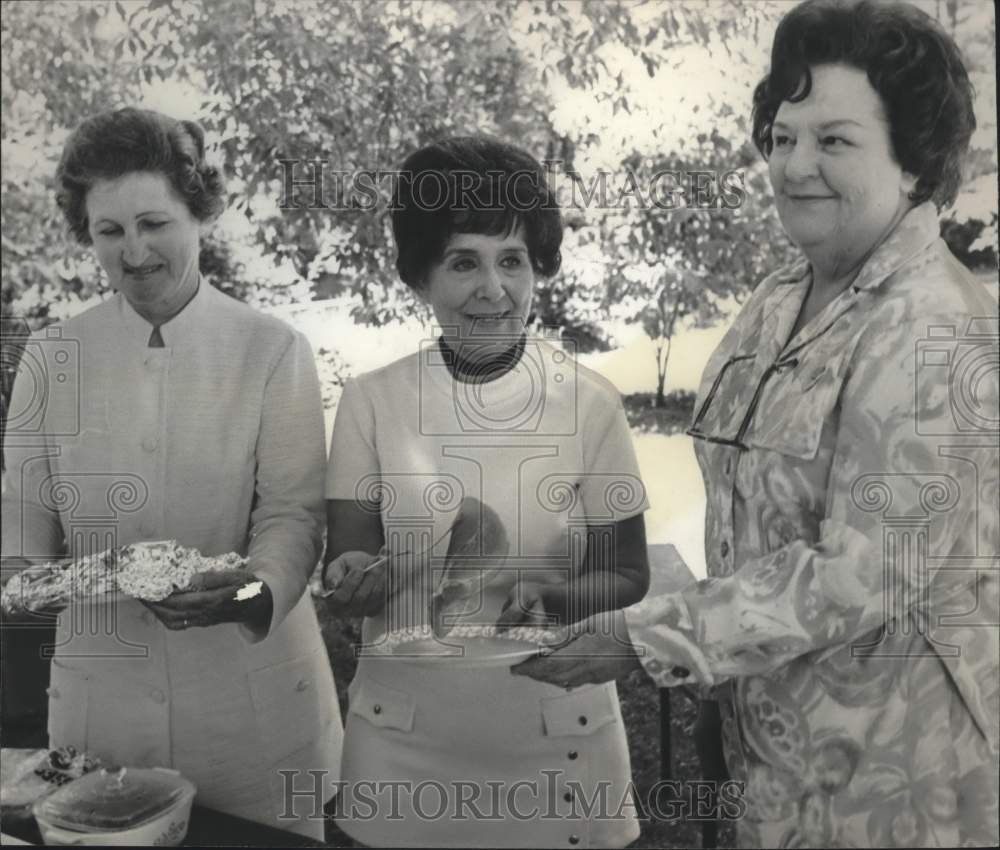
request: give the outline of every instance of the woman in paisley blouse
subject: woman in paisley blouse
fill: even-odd
[[[705,369],[691,430],[708,494],[706,541],[709,578],[680,593],[650,598],[627,612],[634,658],[581,664],[579,658],[607,641],[585,632],[563,652],[522,665],[519,672],[566,685],[611,679],[640,663],[664,687],[696,679],[720,706],[725,760],[733,778],[745,783],[746,813],[737,826],[741,846],[945,846],[997,844],[998,612],[997,305],[986,289],[955,260],[939,236],[938,212],[954,200],[960,183],[960,165],[975,126],[971,86],[956,45],[928,16],[908,5],[809,1],[789,11],[776,31],[770,71],[754,92],[753,139],[767,161],[782,225],[805,257],[771,275],[756,288]]]

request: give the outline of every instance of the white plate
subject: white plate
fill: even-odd
[[[392,643],[383,642],[359,646],[356,651],[360,657],[402,659],[424,666],[455,668],[474,668],[509,667],[538,654],[545,647],[539,643],[490,637],[455,638],[446,637],[438,641],[428,638]]]

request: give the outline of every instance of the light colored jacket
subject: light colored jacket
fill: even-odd
[[[737,824],[742,846],[950,846],[997,843],[998,689],[998,470],[997,303],[946,249],[932,204],[915,207],[864,265],[855,283],[789,340],[812,276],[806,262],[776,273],[760,284],[707,364],[695,408],[695,447],[707,490],[706,552],[709,578],[681,593],[649,598],[628,613],[630,631],[649,651],[646,668],[662,685],[674,684],[660,626],[681,630],[700,648],[716,678],[727,764],[734,779],[745,782],[746,817]]]
[[[322,823],[277,819],[284,804],[279,768],[327,770],[330,783],[337,778],[342,732],[333,679],[306,584],[320,554],[325,461],[322,407],[313,357],[306,339],[282,322],[254,311],[203,283],[189,306],[161,328],[165,348],[147,348],[151,327],[119,295],[67,321],[36,333],[27,344],[13,392],[5,449],[7,487],[3,499],[3,554],[43,559],[94,552],[136,541],[175,539],[210,556],[236,550],[249,556],[249,570],[269,585],[275,606],[267,635],[229,624],[171,632],[137,601],[73,605],[60,616],[51,676],[49,730],[52,745],[72,744],[123,764],[173,766],[197,783],[201,804],[322,837]],[[312,805],[299,800],[300,814],[308,814]],[[309,785],[304,773],[296,787]]]

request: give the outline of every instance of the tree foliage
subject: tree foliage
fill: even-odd
[[[604,318],[629,306],[628,320],[642,321],[665,355],[678,322],[711,321],[726,298],[738,297],[790,250],[774,215],[759,158],[747,145],[748,90],[766,63],[766,43],[783,5],[769,0],[678,0],[669,4],[628,0],[443,0],[439,2],[324,0],[130,0],[85,2],[5,2],[2,29],[2,112],[3,310],[38,326],[78,311],[107,288],[90,252],[68,242],[53,199],[53,172],[66,136],[83,117],[103,109],[143,103],[202,123],[229,179],[230,210],[203,245],[202,271],[219,288],[262,306],[349,295],[358,321],[382,324],[421,308],[397,279],[385,206],[339,193],[337,173],[393,171],[416,146],[444,135],[482,131],[505,137],[589,180],[602,165],[616,174],[614,191],[630,172],[642,191],[661,169],[743,170],[745,202],[736,209],[661,209],[651,205],[569,204],[565,272],[539,287],[538,321],[563,326],[583,350],[608,345]],[[980,69],[995,50],[994,37],[949,0],[937,5]],[[974,251],[988,247],[996,228],[995,199],[991,223],[966,212],[955,219]],[[287,194],[285,177],[291,161],[295,179],[306,179],[323,162],[322,206],[312,204],[314,187],[300,184]],[[980,140],[975,177],[995,172],[995,159]],[[716,74],[709,89],[697,85],[707,69]],[[329,352],[330,374],[340,374],[336,352]],[[384,194],[392,183],[374,180]]]

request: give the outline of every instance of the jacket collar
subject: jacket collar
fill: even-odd
[[[199,283],[198,291],[188,304],[176,315],[167,322],[160,326],[160,333],[167,348],[183,345],[210,325],[212,305],[215,301],[213,287],[202,278]],[[135,311],[124,296],[118,292],[119,311],[126,338],[133,346],[146,348],[154,326]]]

